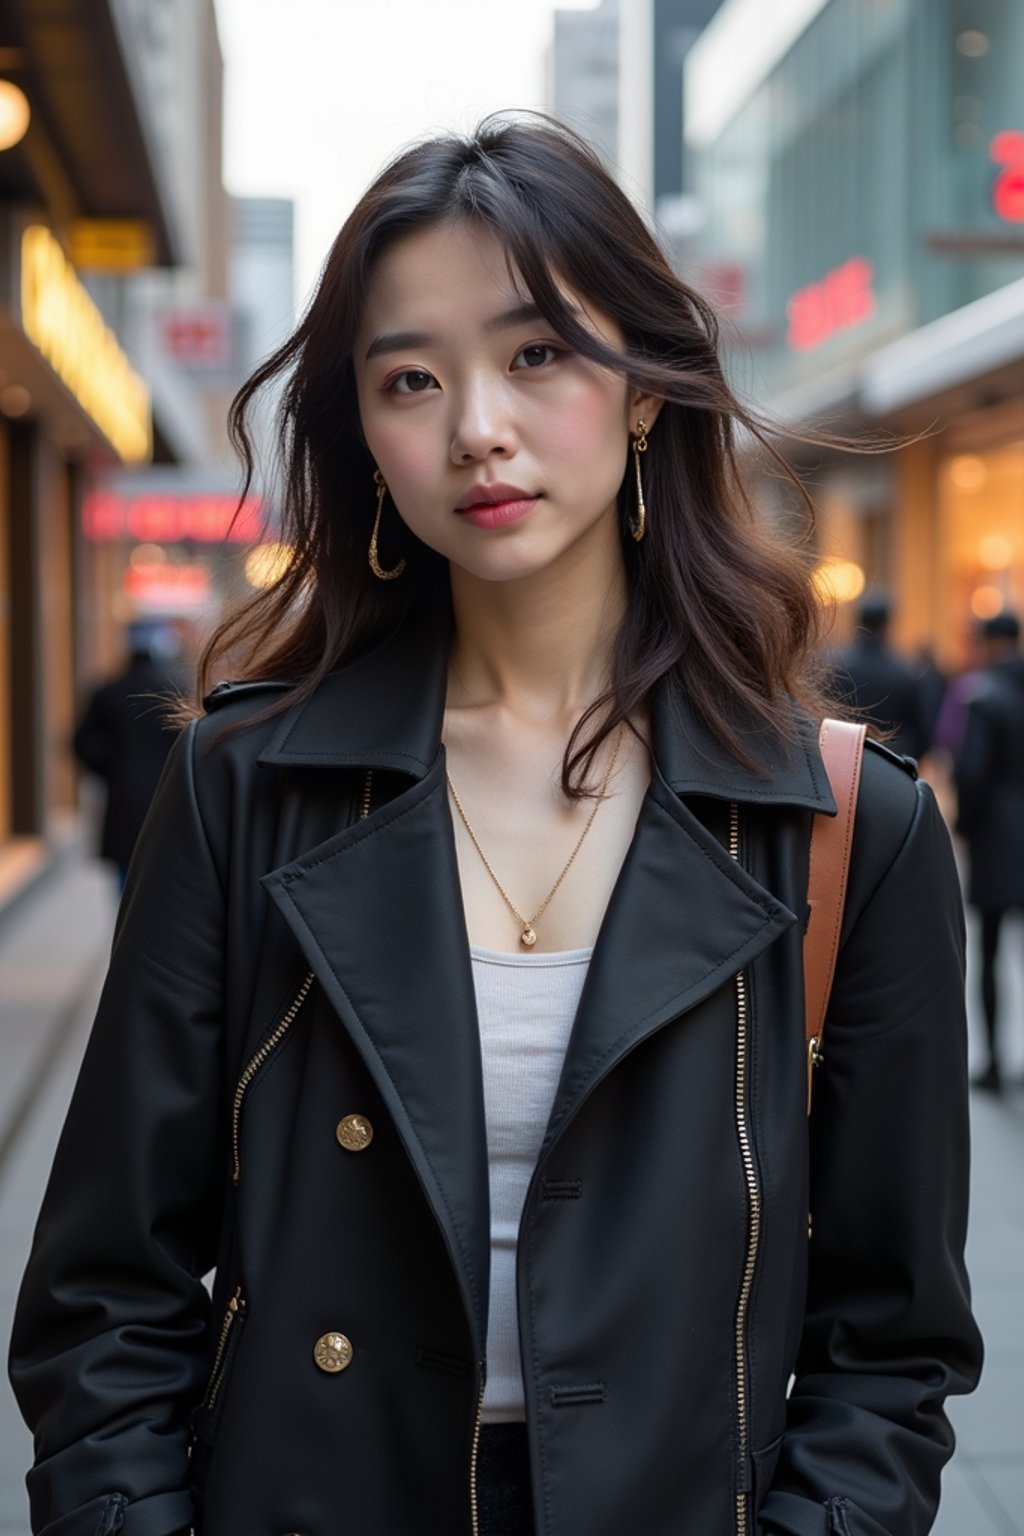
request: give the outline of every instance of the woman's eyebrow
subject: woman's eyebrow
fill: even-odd
[[[367,350],[365,360],[390,352],[416,349],[439,345],[438,338],[430,333],[410,330],[382,333],[372,340]],[[483,328],[486,334],[545,319],[540,309],[533,301],[526,301],[486,320]],[[578,311],[572,306],[567,306],[569,313],[578,318]]]

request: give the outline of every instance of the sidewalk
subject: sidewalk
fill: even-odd
[[[0,932],[0,1334],[5,1357],[10,1314],[52,1154],[98,995],[115,907],[113,878],[102,865],[70,858],[13,915]],[[987,1342],[988,1358],[982,1385],[974,1396],[951,1405],[959,1441],[957,1457],[945,1476],[943,1505],[933,1536],[1024,1536],[1024,1090],[1021,1086],[998,1101],[976,1094],[972,1102],[974,1140],[973,1199],[969,1251],[977,1313]],[[0,1389],[0,1536],[29,1536],[23,1476],[31,1457],[31,1445],[4,1377]],[[1014,1078],[1024,1077],[1024,919],[1008,924],[1003,956],[1005,1015],[1017,1024],[1007,1045],[1006,1064]]]
[[[106,866],[77,857],[69,859],[28,894],[0,931],[0,1340],[6,1362],[10,1319],[50,1163],[95,1008],[107,956],[116,901],[113,877]],[[29,1536],[24,1474],[31,1461],[31,1437],[22,1422],[8,1384],[5,1367],[0,1380],[0,1536]]]
[[[944,1479],[944,1501],[934,1536],[1024,1536],[1024,1203],[1024,1087],[1018,1086],[1024,1073],[1024,919],[1017,916],[1007,931],[1000,950],[1001,1018],[1014,1021],[1006,1042],[1005,1064],[1017,1086],[998,1100],[976,1092],[972,1099],[973,1168],[968,1254],[976,1314],[986,1343],[986,1366],[978,1392],[953,1404],[950,1412],[958,1435],[958,1452]],[[969,968],[968,989],[973,1052],[979,1039],[977,980]],[[969,924],[970,956],[976,954],[974,924]]]

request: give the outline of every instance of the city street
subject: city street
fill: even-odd
[[[37,1207],[101,981],[115,903],[113,880],[106,867],[73,853],[3,921],[0,934],[0,1292],[5,1354],[9,1318]],[[1024,1288],[1024,1087],[1017,1086],[1000,1100],[974,1095],[974,1193],[970,1253],[977,1311],[987,1341],[988,1359],[984,1381],[975,1397],[954,1405],[960,1452],[947,1477],[937,1536],[1024,1536],[1024,1446],[1020,1406],[1024,1399],[1024,1338],[1019,1307]],[[31,1445],[4,1379],[0,1392],[0,1536],[28,1536],[23,1477]],[[1007,1016],[1015,1021],[1005,1060],[1016,1081],[1024,1077],[1024,924],[1018,921],[1007,930],[1004,960]]]
[[[471,1525],[464,1493],[443,1469],[462,1453],[457,1377],[491,1361],[480,1423],[521,1413],[515,1320],[521,1302],[530,1409],[548,1400],[554,1428],[533,1469],[546,1532],[690,1536],[754,1524],[787,1409],[799,1440],[797,1395],[785,1402],[810,1238],[837,1345],[855,1321],[855,1293],[872,1319],[870,1360],[837,1362],[861,1419],[836,1416],[835,1452],[794,1516],[803,1536],[851,1521],[879,1536],[925,1536],[913,1459],[889,1448],[893,1499],[872,1490],[873,1375],[954,1353],[966,1297],[945,1305],[942,1244],[917,1233],[955,1197],[963,1210],[963,1044],[947,917],[923,893],[957,890],[924,821],[892,852],[901,789],[876,763],[849,927],[873,955],[878,977],[850,965],[857,1060],[844,1064],[838,993],[822,1079],[833,1091],[806,1139],[798,963],[771,946],[788,915],[727,876],[725,850],[690,839],[670,793],[729,799],[750,854],[806,918],[798,816],[825,790],[816,753],[799,751],[791,710],[859,719],[923,766],[983,917],[968,916],[972,1127],[968,1272],[987,1352],[981,1389],[949,1404],[956,1450],[931,1536],[1024,1536],[1024,0],[0,0],[0,1536],[30,1536],[26,1472],[34,1457],[7,1376],[11,1317],[108,965],[120,889],[181,722],[212,685],[207,769],[174,775],[160,847],[175,843],[154,903],[140,902],[146,1002],[108,990],[122,1032],[66,1148],[81,1176],[54,1226],[79,1278],[91,1268],[70,1234],[77,1213],[123,1320],[133,1277],[122,1225],[145,1206],[141,1271],[177,1230],[145,1194],[146,1170],[218,1193],[203,1127],[232,1153],[208,1387],[196,1409],[193,1468],[217,1437],[205,1515],[218,1536],[268,1523],[380,1531]],[[98,1523],[174,1524],[107,1412],[116,1480]],[[88,1504],[50,1415],[39,1455],[60,1467],[37,1523],[62,1532]],[[522,1455],[479,1444],[482,1530],[495,1502],[530,1503]],[[88,1402],[137,1371],[96,1361],[32,1397]],[[792,1163],[776,1156],[778,1120],[839,1194],[806,1213]],[[210,922],[205,870],[231,848],[230,923]],[[487,1190],[498,1244],[519,1234],[530,1286],[516,1293],[515,1240],[487,1278]],[[989,1068],[980,974],[999,991],[998,1061]],[[338,1418],[320,1416],[322,1375],[347,1375]],[[478,1054],[486,1104],[465,1105],[468,1044]],[[657,796],[645,799],[645,718],[658,748]],[[223,1125],[194,1082],[229,1080]],[[659,1407],[652,1369],[667,1360],[678,1409]],[[190,1210],[182,1263],[211,1263]],[[42,1355],[65,1359],[60,1318],[40,1325]],[[32,1294],[71,1305],[47,1261]],[[138,1009],[171,1001],[170,1043]],[[745,989],[721,983],[768,947]],[[442,704],[450,768],[433,759]]]

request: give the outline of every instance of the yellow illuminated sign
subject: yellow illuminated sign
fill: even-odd
[[[75,219],[70,226],[70,252],[73,263],[78,269],[108,272],[127,272],[154,265],[155,247],[152,229],[145,221],[120,219]]]
[[[137,374],[51,233],[44,226],[30,226],[23,232],[21,252],[21,321],[25,332],[87,414],[95,422],[124,462],[136,463],[148,460],[151,453],[150,394],[144,382]]]

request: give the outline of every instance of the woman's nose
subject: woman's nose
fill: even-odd
[[[459,401],[452,432],[451,455],[454,462],[460,464],[475,460],[484,460],[493,453],[508,456],[513,452],[516,444],[516,428],[505,392],[497,385],[481,381],[468,390]]]

